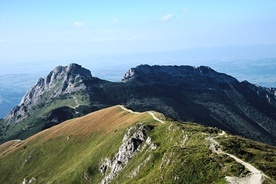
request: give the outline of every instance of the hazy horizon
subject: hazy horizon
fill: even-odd
[[[8,105],[7,109],[15,106],[26,91],[41,77],[46,77],[51,70],[60,65],[64,66],[73,63],[77,63],[90,70],[93,76],[112,81],[120,81],[127,70],[140,64],[159,65],[174,65],[209,66],[217,71],[231,75],[241,81],[246,80],[252,83],[268,87],[276,87],[276,16],[275,12],[276,6],[276,1],[272,0],[255,1],[243,0],[223,1],[211,0],[206,3],[197,0],[193,1],[176,0],[168,1],[144,1],[130,2],[122,0],[116,1],[67,1],[63,0],[57,1],[53,0],[43,1],[28,0],[24,1],[0,1],[0,105]],[[6,111],[1,114],[0,118],[5,115]]]
[[[44,75],[46,74],[57,66],[65,66],[71,63],[76,63],[82,65],[82,66],[91,70],[101,70],[103,71],[108,68],[123,67],[126,69],[137,66],[141,64],[158,65],[180,65],[203,66],[208,66],[212,67],[215,63],[237,61],[264,59],[276,58],[276,45],[254,45],[252,46],[232,46],[224,47],[202,48],[195,48],[179,50],[165,51],[148,52],[132,54],[125,54],[103,55],[96,56],[92,55],[86,55],[68,58],[64,57],[50,58],[42,58],[35,60],[23,60],[11,62],[1,62],[0,72],[0,76],[14,74],[23,74],[36,73]]]
[[[0,62],[10,68],[17,65],[25,66],[31,63],[43,67],[58,65],[65,65],[72,62],[93,65],[120,62],[109,58],[140,54],[186,50],[200,48],[208,48],[232,47],[271,46],[275,49],[276,41],[276,16],[275,12],[276,2],[272,0],[256,1],[220,1],[212,0],[205,3],[198,1],[181,1],[175,0],[168,2],[155,0],[151,1],[128,2],[123,0],[117,1],[84,1],[76,2],[63,0],[59,1],[50,0],[44,1],[26,0],[28,1],[1,1],[0,12]],[[183,65],[194,58],[185,59],[184,54],[182,60]],[[148,58],[141,58],[141,64]],[[99,64],[95,60],[99,58]],[[158,64],[159,60],[154,62]]]

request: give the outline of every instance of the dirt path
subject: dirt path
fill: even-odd
[[[248,163],[243,161],[235,156],[228,153],[223,153],[225,154],[236,160],[236,162],[237,162],[245,166],[251,173],[250,175],[242,178],[234,177],[226,177],[227,181],[231,184],[240,183],[259,184],[261,184],[263,181],[265,176],[266,178],[267,176],[259,170],[255,168],[255,167]]]
[[[156,117],[154,113],[149,111],[148,112],[153,118],[154,119],[157,121],[158,121],[163,124],[165,124],[165,122]]]
[[[136,114],[143,114],[140,112],[135,112],[129,109],[128,109],[122,105],[118,105],[120,108],[128,112]]]
[[[225,154],[229,156],[235,160],[237,162],[241,164],[247,169],[251,172],[248,176],[240,178],[227,176],[226,179],[230,184],[262,184],[263,181],[265,177],[267,177],[263,172],[259,170],[249,163],[246,162],[229,153],[222,151],[219,144],[215,139],[215,138],[223,136],[227,135],[226,134],[223,130],[221,133],[219,133],[217,137],[210,137],[206,138],[210,141],[210,148],[214,153],[219,154]],[[160,122],[160,123],[164,124],[165,122],[156,117],[154,113],[149,111],[143,113],[149,113],[155,120]],[[128,112],[136,114],[143,114],[140,112],[135,112],[129,109],[128,109],[121,105],[119,105],[119,107]]]
[[[78,103],[78,100],[74,95],[73,98],[75,100],[76,106],[74,106],[74,110],[75,109],[81,105]]]
[[[210,147],[209,147],[212,151],[213,152],[217,154],[225,154],[229,156],[235,160],[237,162],[241,164],[247,169],[251,172],[250,173],[248,176],[240,178],[238,177],[233,177],[227,176],[226,179],[230,184],[262,184],[263,181],[265,177],[268,178],[263,172],[259,170],[249,163],[246,162],[229,153],[222,151],[219,144],[215,139],[215,138],[220,137],[225,135],[226,134],[224,131],[221,133],[217,135],[219,136],[215,137],[209,137],[206,139],[210,141]]]
[[[69,107],[74,109],[78,108],[81,104],[79,104],[78,100],[74,95],[73,98],[74,100],[76,105],[74,106],[69,106]]]
[[[165,122],[156,117],[154,113],[149,111],[141,113],[142,112],[135,112],[131,110],[126,108],[122,105],[118,105],[120,108],[126,111],[131,113],[138,114],[149,113],[152,117],[154,120],[158,121],[163,124],[165,124]]]

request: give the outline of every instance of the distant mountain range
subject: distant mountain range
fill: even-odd
[[[174,66],[157,66],[141,65],[126,72],[121,82],[111,82],[94,77],[91,75],[90,71],[77,64],[71,64],[65,67],[60,66],[56,68],[45,78],[41,78],[25,95],[21,101],[0,123],[1,134],[1,141],[16,139],[24,139],[42,130],[72,118],[81,116],[93,111],[120,104],[136,111],[143,111],[154,110],[162,113],[166,116],[172,119],[184,122],[189,121],[199,123],[203,125],[215,127],[249,138],[273,145],[276,145],[276,123],[276,105],[275,88],[266,88],[257,86],[245,81],[241,83],[231,76],[221,73],[219,73],[208,67]]]

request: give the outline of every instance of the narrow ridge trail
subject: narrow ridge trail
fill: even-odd
[[[226,135],[225,131],[221,131],[223,132],[217,135],[219,136],[213,137],[211,137],[205,138],[210,141],[210,148],[214,153],[219,154],[223,154],[227,155],[232,158],[237,162],[241,164],[247,169],[250,171],[250,175],[249,173],[246,177],[235,177],[227,176],[226,179],[229,184],[262,184],[264,180],[264,178],[269,178],[269,177],[249,163],[244,161],[229,153],[225,152],[221,150],[220,145],[215,139],[216,138],[221,137]],[[128,109],[122,105],[118,105],[120,108],[130,113],[138,114],[149,113],[155,120],[160,122],[160,123],[164,124],[165,122],[156,117],[154,113],[150,111],[142,112],[136,112],[129,109]]]
[[[69,107],[74,109],[78,108],[81,104],[80,105],[76,96],[73,96],[73,98],[75,102],[76,105],[74,106],[70,106],[69,104]]]
[[[208,137],[207,140],[209,140],[211,144],[210,143],[210,148],[212,151],[213,152],[217,154],[223,154],[227,155],[232,158],[237,162],[241,164],[247,169],[250,171],[250,174],[244,177],[235,177],[227,176],[226,179],[230,184],[262,184],[264,180],[264,178],[269,178],[269,177],[249,163],[244,161],[229,153],[225,152],[221,150],[220,145],[215,139],[216,138],[220,137],[225,135],[226,133],[224,131],[221,133],[217,135],[219,136],[213,137]]]
[[[77,98],[75,97],[77,96],[73,96],[74,101],[75,99],[76,106],[73,108],[75,109],[80,106],[80,105]]]
[[[165,122],[160,119],[157,117],[156,117],[154,113],[150,111],[142,112],[143,113],[139,112],[136,112],[129,109],[128,109],[122,105],[118,105],[120,108],[128,112],[136,114],[140,114],[147,113],[151,115],[154,120],[158,121],[163,124],[165,124]]]

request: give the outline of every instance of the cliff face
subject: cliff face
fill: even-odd
[[[178,83],[189,80],[191,82],[204,81],[208,81],[216,83],[228,83],[239,82],[234,78],[225,74],[219,73],[208,67],[204,66],[197,67],[187,66],[157,66],[141,65],[135,68],[132,68],[128,71],[126,73],[122,80],[123,82],[127,82],[133,80],[137,80],[142,82],[153,83],[160,83],[165,82],[177,84]]]
[[[71,64],[65,67],[59,66],[57,67],[52,71],[50,73],[46,78],[40,78],[33,88],[30,89],[26,94],[21,101],[19,105],[26,105],[35,104],[39,101],[41,96],[50,91],[52,91],[52,94],[48,97],[53,98],[65,93],[70,93],[86,89],[86,87],[82,81],[87,80],[91,78],[92,76],[89,70],[83,68],[79,65],[75,64]]]
[[[45,103],[66,94],[71,94],[78,91],[82,91],[87,89],[86,84],[85,86],[84,81],[92,78],[91,72],[77,64],[71,64],[65,67],[59,66],[49,73],[49,75],[45,78],[40,78],[37,82],[24,96],[18,106],[15,107],[4,119],[8,124],[12,124],[20,121],[24,119],[28,116],[28,112],[34,107],[41,104],[41,107]]]

